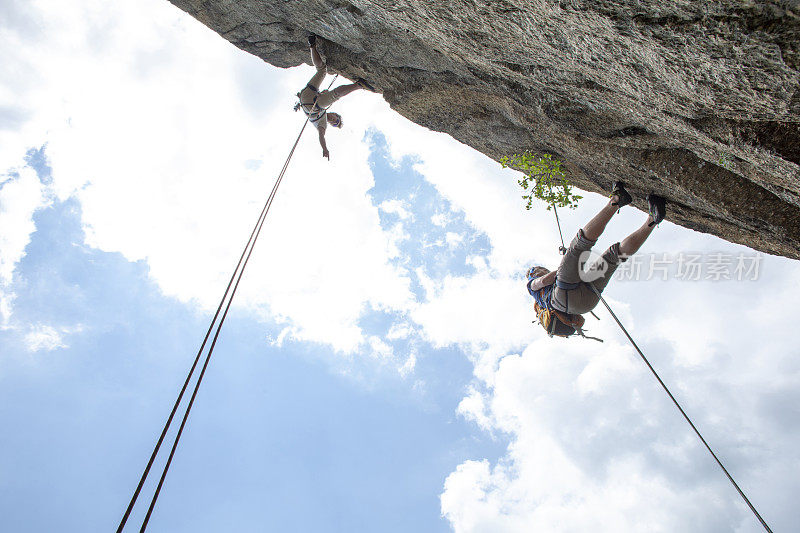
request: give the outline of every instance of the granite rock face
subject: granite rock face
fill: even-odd
[[[369,79],[395,111],[430,129],[441,131],[495,159],[526,150],[550,153],[565,162],[576,186],[600,193],[616,179],[625,180],[639,207],[647,210],[643,199],[650,190],[669,199],[669,221],[774,254],[800,259],[800,1],[712,0],[462,0],[440,1],[396,0],[170,0],[234,44],[280,68],[309,62],[305,36],[312,32],[320,36],[320,48],[332,72]]]

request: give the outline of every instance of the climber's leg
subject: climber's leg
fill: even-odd
[[[361,89],[360,85],[356,83],[351,83],[353,84],[348,84],[339,86],[332,90],[334,94],[336,99],[338,99],[351,93],[356,90]]]
[[[653,216],[648,216],[644,224],[621,242],[613,244],[589,269],[589,276],[594,277],[592,274],[600,276],[591,283],[598,292],[602,292],[608,284],[620,263],[626,261],[628,257],[632,255],[638,251],[652,231],[655,226],[651,224],[653,220]]]
[[[615,243],[607,250],[602,254],[601,258],[596,261],[589,269],[587,275],[591,278],[600,276],[590,282],[598,292],[602,292],[609,282],[617,269],[620,263],[627,260],[627,256],[620,253],[620,243]]]
[[[649,215],[643,225],[619,243],[619,252],[620,256],[625,257],[632,255],[638,251],[654,229],[655,225],[650,225],[653,221],[653,217]]]
[[[582,229],[585,238],[591,241],[596,241],[602,234],[607,224],[618,210],[617,206],[613,205],[613,197]]]
[[[608,204],[583,228],[583,232],[586,238],[590,240],[596,241],[603,232],[607,224],[616,212],[622,207],[631,203],[632,199],[631,195],[626,191],[622,182],[617,181],[613,183],[613,189]]]
[[[318,107],[327,109],[336,101],[342,97],[356,90],[362,88],[356,83],[339,86],[332,90],[324,90],[318,93],[316,103]]]
[[[324,79],[327,72],[326,65],[315,45],[310,46],[312,62],[316,68],[317,72],[308,83],[315,91],[319,91],[321,84]]]

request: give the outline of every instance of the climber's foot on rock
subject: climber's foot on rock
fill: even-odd
[[[666,211],[666,203],[665,198],[650,193],[647,198],[649,209],[649,213],[652,221],[647,225],[651,227],[658,224],[665,219]]]
[[[623,183],[619,181],[615,181],[613,184],[612,191],[610,197],[612,200],[612,205],[619,209],[631,203],[632,199],[631,195],[625,190]]]

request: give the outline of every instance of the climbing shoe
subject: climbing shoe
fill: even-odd
[[[314,34],[310,34],[307,39],[308,41],[309,47],[314,47],[316,44],[316,35]]]
[[[664,220],[666,213],[666,202],[663,197],[651,194],[647,198],[649,209],[649,213],[653,220],[649,224],[650,227],[659,223]]]
[[[611,204],[619,209],[631,203],[632,199],[631,195],[626,191],[622,182],[617,181],[613,183],[612,192],[610,196],[613,200],[616,196],[616,200]]]
[[[372,85],[362,78],[357,78],[356,82],[360,87],[367,90],[371,92],[376,92],[376,90]]]

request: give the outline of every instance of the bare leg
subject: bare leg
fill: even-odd
[[[326,67],[326,65],[321,56],[317,50],[316,45],[311,47],[310,46],[312,62],[315,67],[319,70]]]
[[[356,90],[361,89],[361,86],[355,83],[352,84],[342,85],[335,88],[333,91],[334,94],[337,99],[351,93]]]
[[[608,201],[608,204],[602,208],[603,209],[585,225],[583,229],[583,233],[586,238],[591,241],[596,241],[602,234],[607,224],[611,219],[617,210],[618,208],[612,205],[613,199]]]
[[[326,64],[322,59],[315,46],[310,47],[312,61],[317,70],[317,71],[308,83],[318,93],[321,89],[321,85],[325,78],[326,74]],[[305,95],[306,100],[310,103],[315,95],[315,93]]]
[[[630,256],[637,252],[651,233],[655,226],[649,226],[649,224],[653,219],[649,216],[642,226],[627,237],[620,243],[619,250],[620,254],[624,257]]]

